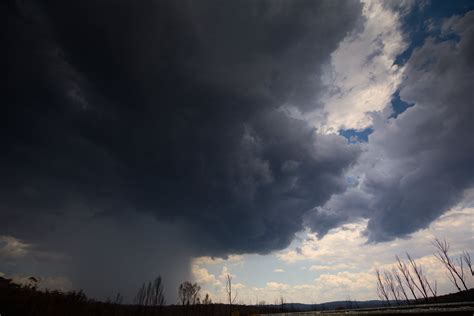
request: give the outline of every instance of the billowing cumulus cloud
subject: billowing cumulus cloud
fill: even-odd
[[[405,66],[404,79],[400,87],[400,97],[407,102],[415,105],[395,118],[386,119],[381,115],[374,115],[374,132],[369,137],[369,141],[357,164],[350,174],[357,179],[353,187],[341,194],[333,196],[324,208],[318,208],[309,218],[308,223],[316,231],[323,235],[330,227],[334,227],[358,217],[369,218],[367,232],[370,241],[382,241],[409,234],[427,226],[451,207],[466,198],[465,191],[473,187],[474,181],[472,162],[474,158],[473,126],[471,121],[474,116],[472,101],[474,96],[471,84],[474,79],[474,70],[472,61],[474,34],[474,13],[469,11],[465,16],[452,18],[444,24],[447,33],[458,35],[458,40],[441,41],[435,38],[427,38],[424,45],[415,50]]]
[[[347,1],[257,2],[250,1],[233,3],[173,1],[140,3],[126,0],[111,2],[83,1],[71,4],[58,1],[11,3],[7,16],[10,43],[8,92],[4,99],[5,108],[2,116],[3,150],[0,166],[3,181],[0,188],[0,228],[2,233],[33,244],[40,249],[64,254],[60,272],[71,276],[74,286],[95,287],[90,293],[104,296],[112,287],[125,286],[131,288],[156,273],[164,273],[165,285],[172,286],[189,275],[188,264],[192,255],[225,256],[232,253],[255,252],[264,253],[287,246],[302,227],[303,214],[315,206],[324,204],[333,193],[344,191],[346,184],[343,173],[357,158],[360,149],[336,135],[319,135],[311,124],[288,116],[280,107],[289,103],[304,111],[318,106],[317,97],[322,88],[321,69],[342,39],[360,22],[361,4]]]
[[[407,44],[401,29],[401,17],[402,11],[385,7],[382,1],[365,1],[363,15],[366,20],[361,31],[352,33],[352,36],[348,36],[331,55],[331,65],[324,76],[328,89],[322,100],[324,106],[325,120],[317,120],[313,122],[325,132],[336,132],[341,129],[351,129],[362,130],[372,126],[372,112],[383,112],[402,79],[403,68],[394,64],[395,58],[406,49]]]
[[[362,14],[363,22],[358,24],[356,28],[341,41],[335,51],[331,53],[330,62],[324,66],[321,78],[324,88],[319,95],[317,101],[322,107],[312,108],[305,112],[291,104],[286,104],[284,108],[293,116],[307,121],[318,128],[320,133],[337,133],[341,130],[353,130],[360,131],[372,127],[374,113],[387,112],[393,95],[397,90],[403,78],[404,67],[398,63],[398,58],[409,46],[409,35],[403,30],[406,26],[402,23],[406,17],[415,8],[422,7],[422,3],[416,3],[412,1],[388,2],[367,0],[362,2],[363,6]]]

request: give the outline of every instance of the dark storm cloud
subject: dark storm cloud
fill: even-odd
[[[361,4],[351,1],[250,1],[246,2],[128,1],[45,1],[12,3],[8,16],[8,91],[2,116],[2,144],[0,202],[0,228],[2,232],[71,255],[84,276],[85,258],[96,257],[102,276],[113,263],[145,260],[148,251],[137,250],[134,259],[123,254],[134,253],[141,239],[123,237],[153,234],[153,226],[134,223],[134,217],[147,216],[174,228],[173,233],[143,237],[160,250],[170,253],[169,243],[184,253],[168,260],[175,265],[186,264],[189,256],[201,254],[216,255],[243,252],[266,252],[285,247],[302,227],[302,216],[309,209],[322,204],[333,194],[345,188],[344,170],[354,162],[358,154],[358,145],[350,145],[340,136],[322,136],[304,122],[286,116],[278,107],[288,103],[304,110],[317,106],[321,67],[338,44],[360,21]],[[141,264],[124,264],[121,270],[115,266],[114,271],[143,269]],[[159,265],[167,260],[158,255]]]
[[[369,241],[382,241],[409,234],[426,227],[435,219],[462,200],[464,191],[474,185],[474,142],[473,107],[474,93],[472,87],[474,80],[474,12],[469,12],[463,17],[453,17],[445,23],[446,32],[452,32],[459,35],[459,41],[448,41],[440,42],[429,37],[423,46],[414,51],[406,66],[405,79],[401,87],[400,98],[414,105],[396,118],[388,120],[377,116],[374,127],[374,133],[369,136],[369,143],[352,173],[360,176],[360,184],[340,195],[334,195],[325,207],[317,209],[309,218],[308,222],[317,232],[326,233],[329,225],[320,228],[317,220],[321,218],[335,227],[341,223],[360,216],[370,219],[367,230]]]

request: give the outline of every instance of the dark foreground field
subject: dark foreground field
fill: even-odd
[[[119,304],[100,302],[90,299],[81,291],[64,293],[56,291],[39,291],[30,287],[20,286],[11,282],[7,279],[0,277],[0,316],[7,316],[80,316],[90,315],[111,316],[125,316],[132,315],[141,316],[170,315],[168,316],[195,315],[230,315],[234,312],[239,312],[239,315],[251,315],[265,313],[287,312],[291,311],[291,307],[273,306],[249,306],[241,305],[209,304],[192,305],[184,306],[179,305],[157,306],[146,306]]]
[[[205,304],[185,306],[176,305],[162,306],[144,306],[108,303],[88,299],[83,292],[73,292],[63,293],[55,291],[39,291],[30,287],[23,287],[12,283],[8,280],[0,277],[0,316],[7,316],[44,316],[88,315],[115,316],[126,316],[130,315],[143,316],[167,315],[165,316],[206,315],[224,316],[269,314],[294,315],[378,315],[422,314],[427,315],[474,315],[474,302],[470,301],[474,295],[474,290],[441,296],[431,302],[439,305],[416,305],[389,307],[381,307],[382,301],[358,302],[334,302],[314,305],[294,304],[251,306],[247,305]],[[452,302],[465,302],[460,304]]]

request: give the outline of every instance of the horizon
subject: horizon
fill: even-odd
[[[199,285],[202,299],[207,293],[215,303],[227,301],[226,282],[231,277],[236,303],[252,305],[265,301],[309,304],[347,300],[358,301],[379,300],[376,271],[390,271],[407,252],[422,267],[428,281],[436,282],[439,295],[456,292],[456,287],[446,274],[446,268],[436,256],[435,238],[448,241],[452,258],[474,253],[474,89],[474,3],[470,1],[253,1],[230,2],[202,1],[82,1],[78,3],[26,0],[3,3],[7,24],[7,92],[3,102],[0,207],[0,275],[23,283],[30,276],[41,278],[40,289],[83,290],[90,297],[103,300],[120,292],[130,304],[142,284],[161,276],[167,305],[178,303],[178,288],[185,280]],[[466,275],[466,287],[474,288],[474,279]]]

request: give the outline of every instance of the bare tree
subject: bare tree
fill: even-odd
[[[347,295],[346,300],[346,309],[351,309],[358,308],[358,305],[356,301],[352,300],[351,296],[349,295]]]
[[[428,302],[431,295],[436,301],[437,291],[437,282],[430,283],[425,275],[424,275],[422,267],[407,253],[406,253],[408,264],[404,262],[397,255],[396,257],[397,265],[393,266],[391,271],[386,271],[382,274],[377,269],[377,289],[379,296],[385,299],[392,297],[399,305],[404,299],[408,305],[410,302],[409,295],[405,286],[407,287],[416,302],[418,299],[416,292],[418,291],[426,302]]]
[[[152,305],[155,306],[163,306],[165,303],[163,288],[162,281],[161,277],[157,277],[154,281],[153,285],[152,300]]]
[[[412,281],[414,285],[422,295],[426,302],[428,302],[429,295],[428,288],[429,286],[427,284],[428,282],[426,278],[423,273],[422,267],[418,265],[414,259],[407,253],[406,254],[407,258],[410,266],[415,277]]]
[[[466,265],[469,270],[471,274],[471,276],[474,276],[474,271],[471,258],[469,253],[466,251],[462,253],[462,258],[466,264]]]
[[[405,281],[406,286],[407,286],[416,302],[417,298],[415,291],[415,287],[413,283],[413,279],[414,280],[408,267],[397,255],[396,257],[398,270],[400,271]]]
[[[465,291],[469,290],[468,289],[465,278],[464,271],[463,263],[465,260],[462,254],[458,259],[458,265],[449,255],[449,244],[445,239],[441,240],[436,238],[433,243],[437,250],[435,257],[444,265],[448,272],[448,275],[452,283],[454,284],[458,291],[462,291],[461,284]],[[468,268],[471,269],[472,265]]]
[[[146,293],[145,290],[145,283],[143,283],[141,287],[138,291],[135,297],[134,302],[137,305],[144,305]]]
[[[114,302],[115,305],[121,305],[123,301],[123,297],[120,293],[119,291],[116,295]]]
[[[406,253],[407,263],[404,262],[399,256],[395,256],[397,262],[395,267],[392,267],[391,271],[384,271],[381,273],[379,269],[376,269],[377,283],[377,293],[380,298],[390,304],[391,297],[398,304],[404,300],[409,304],[410,302],[408,291],[413,295],[414,302],[418,302],[417,291],[426,302],[432,300],[437,301],[437,281],[430,282],[423,272],[422,266],[417,263],[408,253]],[[446,241],[436,238],[433,243],[437,249],[435,256],[446,268],[451,281],[456,287],[460,291],[464,288],[467,297],[469,296],[466,281],[466,275],[470,274],[474,275],[471,257],[468,252],[464,252],[455,260],[449,256],[449,245]]]
[[[426,283],[431,294],[435,301],[437,301],[437,281],[435,280],[433,285],[430,284],[426,278],[425,276],[424,278]]]
[[[380,299],[386,301],[388,306],[390,306],[390,302],[389,295],[384,282],[381,274],[379,269],[376,269],[375,272],[376,272],[377,282],[377,293]]]
[[[152,283],[153,282],[149,281],[147,286],[145,300],[145,305],[147,306],[151,305],[153,287],[152,288]]]
[[[151,281],[142,284],[135,297],[134,302],[136,305],[147,306],[164,306],[165,302],[163,290],[162,280],[159,275],[155,280]]]
[[[199,303],[200,297],[199,299],[199,294],[201,287],[195,283],[193,284],[187,281],[184,281],[179,287],[179,293],[178,298],[179,302],[183,305],[194,305]]]
[[[403,297],[408,305],[410,302],[401,277],[397,269],[398,268],[392,267],[392,272],[394,279],[396,283],[397,291],[403,295]]]
[[[384,271],[383,276],[385,288],[388,290],[388,294],[392,296],[392,297],[395,301],[398,306],[399,304],[399,300],[397,291],[393,276],[392,275],[390,272],[391,271]]]
[[[279,305],[280,311],[284,311],[285,307],[286,300],[285,299],[281,294],[279,298],[280,299],[276,299],[275,304],[275,305]]]
[[[230,305],[234,304],[238,294],[236,290],[234,297],[233,295],[232,297],[232,278],[230,274],[228,272],[226,275],[226,292],[228,299],[229,306]]]

